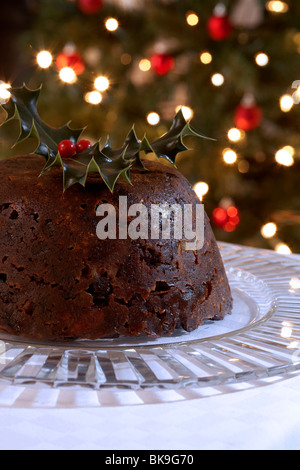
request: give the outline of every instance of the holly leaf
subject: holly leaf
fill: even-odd
[[[45,123],[41,118],[37,110],[37,104],[41,89],[31,90],[24,85],[23,87],[10,89],[11,98],[6,104],[2,105],[7,115],[5,123],[16,118],[20,124],[20,132],[16,144],[31,137],[35,138],[38,142],[36,149],[33,153],[43,156],[46,161],[41,175],[51,171],[53,167],[60,166],[63,172],[63,189],[65,190],[78,183],[85,187],[89,173],[98,173],[101,181],[105,183],[110,191],[114,190],[115,184],[121,176],[131,184],[130,172],[133,167],[146,169],[141,157],[141,153],[154,153],[157,157],[166,159],[175,165],[176,157],[178,153],[188,150],[183,141],[184,137],[190,135],[198,137],[207,138],[191,127],[190,123],[186,121],[181,110],[176,115],[169,131],[163,136],[151,143],[147,140],[146,134],[140,142],[133,126],[128,134],[121,148],[113,149],[108,138],[104,146],[101,150],[99,141],[82,152],[73,154],[72,158],[63,159],[58,150],[59,144],[64,140],[69,140],[76,144],[84,129],[71,129],[69,123],[59,128],[54,128]]]
[[[183,137],[190,135],[207,139],[211,139],[201,134],[190,126],[190,123],[185,120],[182,110],[180,109],[177,113],[174,119],[171,127],[169,131],[164,135],[150,144],[151,148],[158,158],[162,158],[166,159],[175,165],[177,154],[190,149],[183,143]]]
[[[31,90],[24,85],[19,88],[15,88],[11,90],[11,100],[2,106],[8,115],[4,123],[16,118],[20,124],[20,132],[15,145],[30,137],[37,138],[38,144],[34,152],[48,160],[56,158],[58,144],[63,140],[70,140],[76,143],[84,129],[75,130],[70,128],[69,123],[59,128],[54,128],[46,124],[40,117],[37,110],[37,102],[40,96],[41,88],[35,90]]]
[[[120,176],[127,180],[130,184],[130,169],[138,162],[141,143],[137,137],[133,127],[126,138],[122,147],[118,149],[112,149],[112,148],[108,139],[107,142],[101,153],[107,158],[107,161],[103,162],[100,168],[102,177],[111,191],[113,191],[115,185]]]

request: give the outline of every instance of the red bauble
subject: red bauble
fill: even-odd
[[[103,0],[78,0],[78,7],[83,13],[88,14],[94,14],[98,12],[102,9],[103,4]]]
[[[58,150],[62,158],[69,158],[73,156],[75,154],[76,150],[76,145],[70,140],[64,140],[60,142],[58,146]]]
[[[90,147],[91,147],[91,142],[87,140],[83,139],[79,141],[78,142],[76,145],[76,152],[79,153],[83,152],[85,150]]]
[[[230,36],[233,30],[233,28],[227,15],[226,14],[222,15],[221,15],[213,14],[208,21],[207,25],[208,33],[211,38],[212,39],[216,41],[221,41],[225,39]]]
[[[246,131],[250,131],[259,127],[261,123],[262,119],[262,111],[260,107],[255,104],[249,105],[242,103],[236,108],[234,118],[235,126],[239,129]]]
[[[152,56],[150,60],[151,64],[151,65],[153,69],[157,75],[165,75],[171,71],[174,67],[175,65],[175,61],[174,57],[168,54],[158,53]]]
[[[224,208],[218,207],[214,209],[212,213],[212,221],[214,225],[218,227],[223,228],[228,219],[227,212]]]
[[[212,221],[215,226],[220,228],[227,232],[232,232],[236,229],[240,222],[240,215],[238,209],[234,206],[229,206],[228,208],[218,207],[212,211]]]
[[[85,69],[85,65],[80,54],[78,52],[74,52],[70,53],[62,52],[57,56],[56,60],[56,64],[59,70],[65,67],[69,67],[73,69],[77,76],[83,73]]]

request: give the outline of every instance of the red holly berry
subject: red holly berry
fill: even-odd
[[[85,150],[90,147],[91,147],[91,142],[87,140],[83,139],[76,144],[76,152],[79,153],[83,152]]]
[[[68,158],[72,157],[75,153],[76,151],[76,147],[74,143],[70,140],[64,140],[60,142],[58,146],[58,150],[62,158]]]

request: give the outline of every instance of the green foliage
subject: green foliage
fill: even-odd
[[[16,118],[20,124],[20,133],[16,144],[32,137],[38,140],[38,144],[33,153],[43,156],[46,162],[41,174],[48,172],[55,166],[61,166],[63,170],[63,186],[64,190],[77,183],[85,186],[89,172],[97,172],[108,187],[112,191],[120,175],[130,182],[130,171],[135,165],[144,167],[141,157],[141,152],[154,153],[157,158],[164,158],[174,164],[178,153],[188,150],[183,141],[184,137],[190,135],[206,138],[192,128],[185,119],[180,109],[176,115],[169,132],[150,144],[146,136],[140,142],[133,127],[128,134],[123,145],[120,149],[112,149],[108,139],[102,151],[99,142],[66,160],[62,158],[58,149],[59,144],[64,140],[69,140],[76,144],[84,129],[74,130],[68,124],[56,129],[48,125],[41,119],[37,110],[37,103],[41,89],[31,90],[24,86],[20,88],[12,88],[11,93],[11,99],[3,107],[7,114],[5,123]]]

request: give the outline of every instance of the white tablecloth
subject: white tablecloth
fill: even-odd
[[[67,390],[62,391],[30,389],[18,386],[2,386],[0,390],[1,415],[0,450],[182,450],[256,450],[300,450],[300,373],[283,377],[279,377],[245,384],[208,389],[150,392],[138,395],[131,392],[118,392],[112,400],[109,392],[102,392],[87,391],[80,393]],[[124,404],[132,401],[132,405]]]

